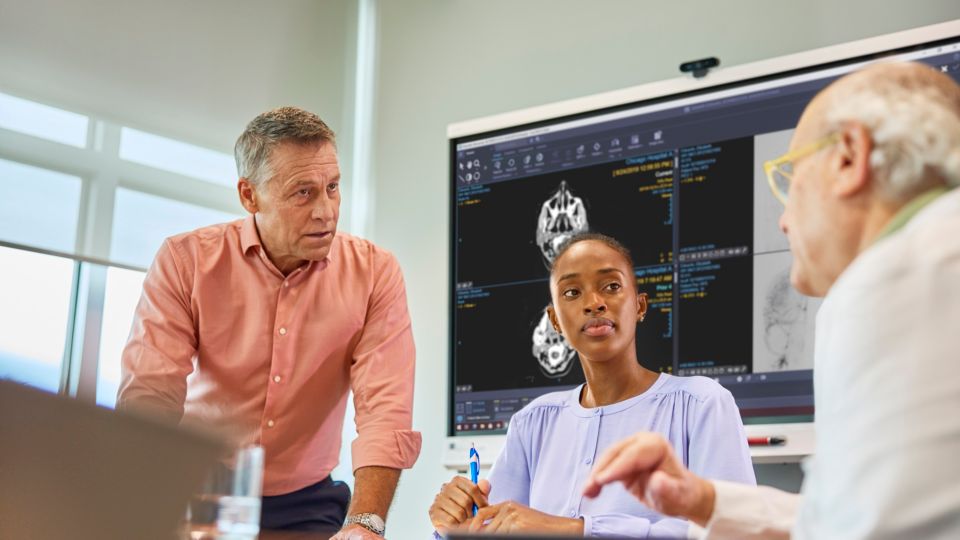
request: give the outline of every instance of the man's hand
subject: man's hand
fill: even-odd
[[[436,496],[429,510],[429,515],[434,528],[439,532],[444,533],[450,529],[455,528],[471,519],[473,504],[480,509],[488,506],[487,496],[491,487],[487,480],[480,480],[478,484],[474,484],[462,476],[455,476],[451,481],[442,485],[441,490]]]
[[[343,528],[334,536],[329,540],[382,540],[384,538],[359,525],[355,524],[351,524]]]
[[[480,509],[470,522],[469,531],[481,531],[485,533],[503,533],[526,532],[551,533],[579,535],[583,535],[583,521],[579,519],[564,518],[540,512],[517,502],[508,501]]]
[[[621,441],[604,452],[588,478],[583,493],[590,498],[598,495],[604,485],[619,481],[644,504],[662,514],[685,518],[705,527],[713,512],[715,493],[712,483],[699,477],[686,469],[678,458],[669,442],[659,435],[650,433],[640,433]]]

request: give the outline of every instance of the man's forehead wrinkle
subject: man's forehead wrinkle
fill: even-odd
[[[336,160],[318,164],[312,159],[286,161],[278,172],[284,177],[284,185],[288,185],[302,181],[324,181],[339,178],[340,172]]]

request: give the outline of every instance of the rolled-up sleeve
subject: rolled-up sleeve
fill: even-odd
[[[411,468],[420,454],[421,434],[412,430],[412,409],[414,382],[415,350],[403,279],[400,268],[394,257],[386,252],[377,251],[372,269],[374,283],[363,331],[354,354],[350,375],[356,413],[355,418],[358,436],[352,443],[352,460],[354,470],[368,466],[380,466],[401,469]]]
[[[198,341],[190,305],[190,299],[174,245],[168,239],[162,245],[144,280],[143,291],[137,307],[130,335],[121,357],[121,379],[116,406],[118,410],[136,410],[178,423],[183,415],[187,386],[186,377],[192,372]]]
[[[752,486],[729,482],[714,480],[715,504],[713,514],[705,529],[695,525],[691,526],[689,538],[701,540],[786,540],[790,538],[801,500],[801,496],[785,492],[766,486]]]

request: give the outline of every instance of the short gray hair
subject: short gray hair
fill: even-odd
[[[847,122],[863,123],[870,132],[874,146],[869,159],[883,196],[896,201],[905,201],[925,190],[944,184],[951,187],[960,186],[960,87],[952,79],[925,65],[913,63],[890,63],[871,67],[839,84],[834,96],[828,102],[823,116],[827,132],[838,130]]]
[[[282,142],[291,142],[303,144],[316,143],[320,144],[328,142],[336,146],[335,134],[332,129],[315,114],[300,108],[287,106],[274,109],[260,114],[251,121],[237,140],[234,152],[239,176],[246,179],[258,187],[273,175],[270,162],[272,150]]]

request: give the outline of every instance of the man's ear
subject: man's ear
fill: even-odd
[[[257,187],[246,178],[239,178],[237,186],[239,198],[242,205],[249,213],[256,214],[259,210]]]
[[[547,308],[547,313],[551,324],[557,333],[562,335],[562,330],[559,323],[554,307],[550,304]]]
[[[842,197],[854,196],[860,193],[869,186],[871,174],[870,158],[874,145],[870,131],[863,124],[856,122],[850,122],[841,129],[836,160],[832,162],[837,168],[837,178],[835,183],[832,187],[834,193]]]

